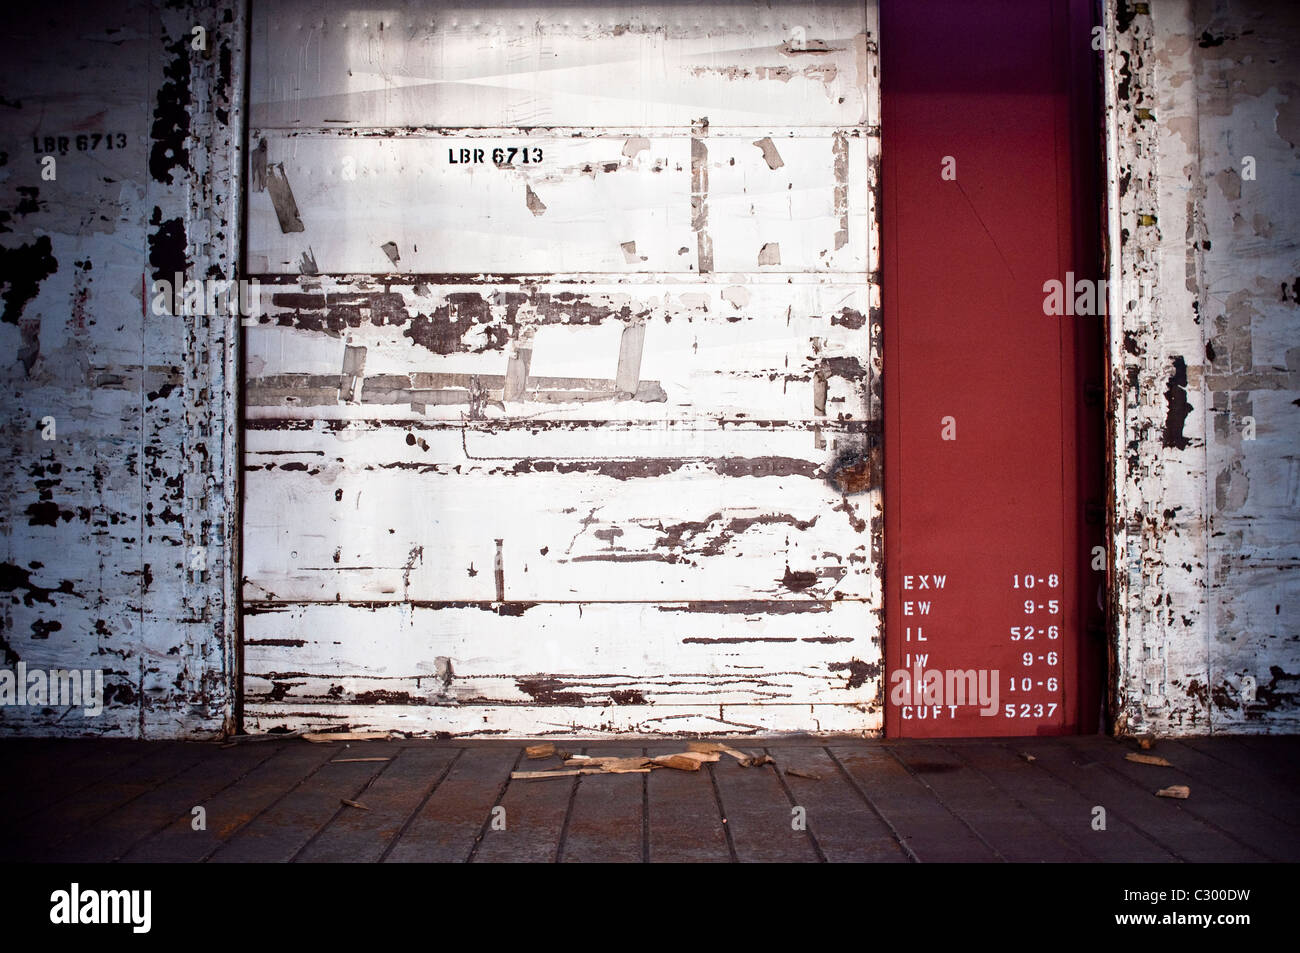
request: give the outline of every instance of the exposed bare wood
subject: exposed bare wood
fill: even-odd
[[[1130,752],[1125,755],[1125,759],[1132,762],[1149,765],[1159,766],[1172,767],[1171,763],[1162,757],[1141,754],[1133,752]]]

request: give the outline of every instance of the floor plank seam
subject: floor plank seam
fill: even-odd
[[[1256,856],[1266,860],[1276,862],[1277,858],[1270,856],[1242,841],[1235,835],[1219,826],[1218,824],[1189,807],[1186,807],[1176,799],[1171,799],[1172,807],[1180,813],[1208,827]],[[1102,768],[1112,775],[1128,783],[1139,791],[1154,794],[1149,788],[1136,779],[1104,762],[1099,762]]]
[[[500,805],[506,794],[511,782],[510,774],[518,768],[524,756],[524,748],[519,746],[514,762],[499,785],[497,795],[489,809],[477,835],[464,862],[469,863],[473,862],[492,822],[495,808]]]
[[[273,809],[315,775],[329,760],[327,756],[322,756],[321,760],[313,765],[311,769],[294,783],[230,832],[225,839],[221,840],[216,844],[197,861],[201,863],[208,863],[216,853],[232,843],[239,835],[269,811]],[[290,749],[286,747],[281,749],[276,754],[281,754]]]
[[[898,845],[910,862],[915,863],[921,863],[920,858],[902,836],[896,827],[875,804],[847,770],[833,750],[829,746],[824,749],[845,779],[887,828]]]
[[[702,767],[708,770],[710,780],[714,795],[715,802],[722,825],[727,844],[731,862],[738,863],[738,856],[730,827],[727,821],[726,812],[714,771],[714,764],[706,763]]]
[[[119,811],[125,809],[140,798],[158,789],[163,785],[201,763],[201,755],[196,755],[194,760],[185,763],[179,768],[163,777],[157,779],[152,786],[111,807],[103,813],[90,818],[79,827],[73,827],[64,832],[62,836],[49,846],[55,846],[63,844],[75,835],[86,829],[104,821]]]
[[[456,748],[456,752],[444,767],[442,771],[427,790],[384,848],[376,862],[384,863],[395,848],[446,778],[459,760],[465,748]]]
[[[649,800],[649,775],[644,773],[641,777],[642,791],[642,863],[647,865],[650,861],[650,823]],[[648,747],[641,747],[640,752],[643,758],[648,757]]]
[[[119,863],[140,846],[163,832],[178,821],[183,819],[189,812],[183,811],[160,826],[131,842],[127,848],[121,851],[108,862]],[[221,787],[205,796],[204,800],[211,800],[219,796],[244,780],[250,774],[269,761],[275,754],[275,750],[270,750],[259,760]]]
[[[1072,843],[1064,838],[1053,824],[1044,816],[1020,800],[1011,790],[1000,784],[992,777],[961,754],[959,746],[944,746],[972,770],[980,775],[993,787],[1000,791],[1012,803],[1044,826],[1056,839],[1061,846],[1080,854],[1089,862],[1099,862],[1099,859],[1086,848]]]
[[[314,831],[302,845],[287,859],[287,863],[295,863],[302,854],[324,834],[336,820],[347,811],[357,809],[341,803],[329,818]],[[400,750],[374,772],[349,799],[359,803],[364,794],[397,760],[400,755]],[[335,759],[331,758],[323,762],[327,764]]]
[[[827,863],[828,859],[815,834],[812,821],[805,816],[804,832],[813,848],[819,863]],[[763,766],[772,769],[792,808],[799,807],[787,782],[776,764]],[[765,747],[762,752],[766,755],[771,756],[771,750]]]
[[[1112,807],[1107,807],[1107,816],[1114,816],[1158,848],[1171,856],[1174,861],[1185,864],[1187,860],[1179,852],[1144,829],[1142,825],[1131,819],[1122,812],[1116,810]],[[1086,792],[1080,790],[1066,778],[1043,763],[1039,758],[1035,763],[1040,765],[1044,770],[1074,791],[1086,800],[1091,799]],[[1007,751],[1011,750],[1009,746],[1005,746]]]
[[[916,773],[896,754],[891,746],[883,746],[888,754],[915,780],[923,786],[943,809],[963,826],[1000,861],[1006,863],[1006,858],[978,831],[962,816],[956,813],[944,800],[932,786]]]
[[[574,776],[571,782],[564,815],[561,824],[553,863],[562,863],[563,854],[573,810],[580,784],[583,776],[579,774]],[[583,747],[580,753],[584,755],[588,754],[589,748]]]

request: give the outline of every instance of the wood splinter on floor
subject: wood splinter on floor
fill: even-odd
[[[753,755],[719,742],[696,741],[687,743],[689,752],[708,753],[724,753],[736,759],[742,767],[751,767],[776,763],[768,754]]]
[[[709,753],[717,752],[726,754],[740,762],[742,766],[747,767],[770,762],[770,758],[766,761],[759,760],[754,756],[723,743],[702,741],[688,742],[688,750],[692,752]],[[765,754],[762,758],[768,758]]]
[[[623,773],[649,773],[651,768],[639,768],[613,772],[603,767],[585,767],[555,770],[540,770],[512,771],[510,775],[511,780],[535,780],[576,776],[590,774]]]
[[[693,752],[689,751],[656,757],[650,761],[652,766],[665,767],[679,770],[698,771],[702,763],[714,763],[720,760],[721,756],[719,752]]]
[[[591,757],[583,755],[576,755],[564,761],[564,766],[599,770],[605,773],[641,773],[650,770],[649,759],[642,757]]]
[[[525,753],[528,759],[536,760],[550,757],[556,753],[556,749],[554,744],[549,742],[525,747]]]
[[[1146,755],[1134,752],[1130,752],[1125,755],[1125,759],[1131,762],[1150,765],[1158,766],[1173,767],[1171,763],[1162,757],[1151,755]]]
[[[735,758],[743,768],[777,763],[769,754],[753,755],[717,742],[692,741],[688,743],[686,751],[651,757],[624,757],[575,755],[569,756],[567,752],[558,752],[563,759],[564,768],[556,770],[539,770],[513,771],[510,776],[512,780],[534,780],[600,773],[647,773],[656,768],[666,768],[685,771],[698,772],[702,764],[719,762],[723,753]],[[552,744],[529,746],[525,750],[529,757],[547,757],[556,752]],[[787,769],[786,774],[820,781],[820,776],[811,772]],[[534,750],[545,753],[532,754]]]
[[[369,811],[370,809],[362,803],[352,800],[344,798],[339,799],[343,805],[362,810]]]
[[[1190,795],[1190,790],[1188,786],[1184,785],[1173,785],[1161,789],[1155,792],[1157,797],[1162,797],[1180,799],[1187,799]]]

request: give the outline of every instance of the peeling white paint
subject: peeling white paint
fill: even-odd
[[[37,292],[0,326],[0,347],[20,361],[5,363],[3,556],[6,596],[0,613],[3,665],[103,670],[106,701],[102,716],[87,719],[61,709],[7,708],[0,723],[3,733],[204,737],[233,727],[235,710],[236,552],[236,321],[222,318],[183,318],[147,313],[146,284],[158,268],[170,279],[173,259],[193,277],[233,278],[238,235],[241,102],[244,23],[238,4],[198,2],[164,10],[137,1],[127,5],[80,4],[7,13],[4,126],[11,149],[0,183],[0,207],[26,210],[9,219],[0,244],[12,251],[49,241],[52,273],[20,263],[5,277],[35,275]],[[209,55],[188,55],[193,23],[209,23]],[[45,137],[52,139],[56,179],[41,176]],[[58,437],[43,441],[37,421],[53,419]]]
[[[327,15],[317,28],[326,56],[288,29],[311,5],[281,5],[254,26],[270,52],[253,82],[254,140],[265,143],[267,167],[286,170],[305,229],[292,232],[269,192],[250,196],[249,253],[273,281],[266,315],[247,324],[245,570],[246,714],[260,729],[337,721],[451,734],[716,730],[879,730],[880,486],[836,487],[836,473],[878,445],[878,299],[873,198],[878,132],[863,109],[879,92],[860,67],[875,63],[861,4],[823,3],[789,8],[822,43],[794,53],[776,11],[736,2],[698,10],[610,5],[580,27],[561,10],[522,24],[443,7],[438,43],[428,44],[411,6],[380,15],[360,30]],[[339,366],[363,347],[366,365],[359,392]],[[384,276],[383,241],[400,246],[403,277]],[[304,82],[300,49],[319,99],[284,95]],[[324,275],[292,280],[308,250]],[[365,71],[374,60],[405,64],[379,78]],[[447,659],[444,679],[428,677],[435,658]]]
[[[1297,340],[1297,306],[1281,300],[1279,287],[1300,269],[1291,251],[1296,241],[1295,145],[1280,136],[1271,121],[1290,94],[1300,95],[1294,71],[1271,65],[1293,61],[1300,23],[1282,11],[1225,11],[1208,2],[1161,0],[1139,8],[1108,3],[1107,103],[1112,212],[1111,378],[1115,494],[1112,604],[1117,628],[1117,726],[1129,732],[1295,731],[1300,642],[1296,632],[1300,538],[1295,508],[1286,504],[1287,462],[1295,457],[1300,349],[1283,344]],[[1261,689],[1253,703],[1241,697],[1243,680],[1256,679]],[[1242,440],[1247,415],[1265,426],[1253,440]],[[1242,182],[1243,155],[1253,155],[1257,179]]]

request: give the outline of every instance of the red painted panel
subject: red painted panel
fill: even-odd
[[[1080,341],[1100,332],[1100,319],[1044,315],[1044,281],[1096,274],[1087,239],[1096,227],[1087,209],[1096,197],[1078,186],[1095,169],[1087,132],[1089,24],[1065,2],[888,0],[882,4],[882,220],[886,479],[886,732],[892,736],[924,737],[1056,734],[1096,728],[1097,674],[1091,642],[1083,660],[1083,492],[1091,490],[1093,460],[1080,460],[1080,428],[1091,420],[1082,408],[1086,363]]]

